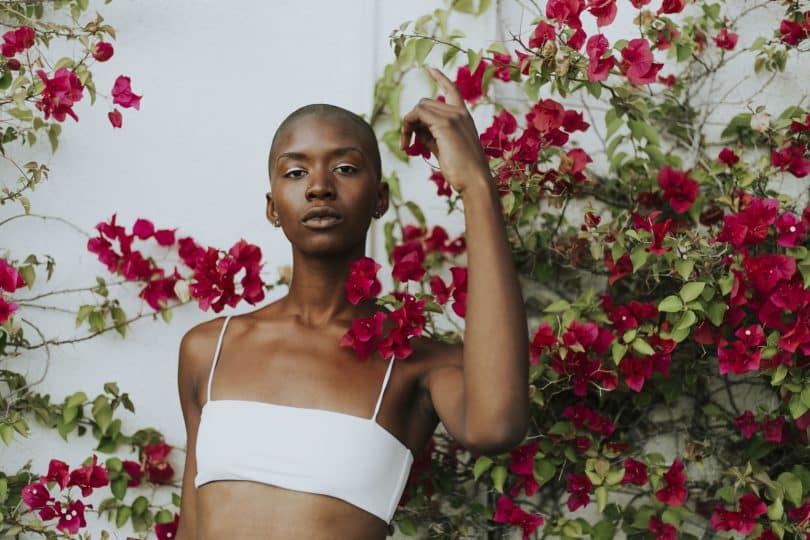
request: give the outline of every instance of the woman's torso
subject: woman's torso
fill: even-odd
[[[389,362],[376,353],[365,361],[359,361],[354,351],[337,345],[351,321],[325,328],[311,329],[295,319],[274,316],[272,305],[253,313],[232,317],[226,329],[211,385],[211,400],[241,400],[339,412],[362,418],[371,418]],[[196,490],[198,539],[243,538],[305,538],[312,539],[343,538],[376,540],[387,536],[389,526],[380,518],[339,498],[294,490],[254,481],[217,480],[202,485]],[[394,361],[375,422],[418,456],[427,444],[438,422],[425,389],[419,384],[430,365],[430,348],[425,340],[411,340],[415,352],[406,360]],[[208,397],[209,371],[198,382],[198,405],[202,411]],[[224,321],[220,318],[208,323],[219,332]],[[213,363],[214,351],[212,347],[208,367]],[[351,474],[364,474],[360,469]]]

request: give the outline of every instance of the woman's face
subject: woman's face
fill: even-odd
[[[383,213],[388,206],[388,185],[378,181],[366,139],[360,129],[349,121],[327,116],[318,116],[313,114],[298,118],[278,135],[270,162],[271,192],[267,194],[267,217],[272,222],[278,220],[286,236],[294,246],[306,253],[337,255],[355,250],[364,245],[367,231],[371,218],[376,212]],[[305,220],[306,213],[317,207],[330,209],[339,216]]]

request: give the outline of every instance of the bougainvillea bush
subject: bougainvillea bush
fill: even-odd
[[[31,460],[18,471],[0,470],[0,537],[88,537],[91,525],[104,539],[112,536],[107,529],[126,529],[141,537],[173,538],[178,522],[180,477],[169,462],[180,440],[171,445],[159,431],[147,426],[128,434],[123,428],[122,416],[135,412],[135,405],[115,380],[107,383],[90,398],[84,390],[67,391],[61,404],[36,391],[37,380],[30,379],[25,364],[4,364],[0,372],[0,437],[11,452],[21,451],[18,439],[29,436],[32,423],[60,434],[66,444],[49,449],[50,460],[45,470],[33,470]],[[90,284],[56,290],[48,285],[53,274],[59,270],[59,262],[49,255],[0,252],[0,361],[20,357],[27,360],[43,350],[49,363],[60,348],[115,331],[123,338],[134,321],[161,317],[168,323],[175,308],[194,301],[200,309],[219,312],[242,301],[254,304],[264,299],[265,291],[275,287],[260,277],[262,255],[258,247],[240,238],[228,251],[199,245],[191,236],[178,234],[178,228],[159,228],[146,216],[125,225],[105,211],[86,243],[75,246],[98,257],[100,275]],[[0,49],[0,107],[4,121],[0,133],[0,152],[18,178],[3,178],[0,228],[14,220],[33,216],[77,228],[59,217],[32,214],[28,194],[54,174],[45,164],[26,159],[41,137],[56,152],[64,123],[81,121],[73,107],[84,100],[106,102],[110,129],[125,129],[123,109],[140,110],[142,95],[133,90],[131,77],[122,74],[109,81],[95,81],[92,71],[97,62],[115,62],[115,30],[97,13],[89,18],[86,0],[47,2],[5,2],[0,5],[0,22],[4,30]],[[38,310],[57,311],[75,320],[78,337],[54,338],[27,315]],[[92,434],[98,445],[83,463],[67,463],[62,455],[74,438]],[[77,303],[72,310],[52,306],[56,295],[75,299],[77,293],[92,295],[92,303]],[[70,43],[74,56],[53,58],[51,48]],[[126,313],[125,306],[141,303],[137,313]],[[98,524],[88,523],[91,512],[100,518]],[[110,89],[97,92],[96,84]]]
[[[515,450],[500,456],[471,455],[440,432],[415,464],[395,522],[404,534],[441,538],[521,536],[575,538],[810,538],[810,257],[808,196],[810,125],[806,53],[810,48],[810,6],[796,2],[722,2],[670,0],[553,0],[521,4],[532,23],[504,41],[474,45],[449,23],[451,10],[477,16],[490,9],[489,2],[461,1],[403,25],[390,36],[397,56],[377,83],[373,119],[390,151],[402,159],[424,158],[438,197],[446,199],[448,212],[461,212],[461,202],[418,140],[403,153],[397,147],[402,81],[426,59],[446,66],[477,118],[498,191],[529,314],[532,423],[527,439]],[[395,319],[406,336],[424,333],[452,341],[461,337],[466,287],[463,235],[453,240],[441,225],[427,223],[417,202],[404,200],[396,175],[390,175],[396,217],[384,226],[397,292],[380,298],[399,307]],[[356,348],[387,350],[392,340],[369,323]],[[430,323],[436,311],[444,311],[455,329],[446,333]],[[369,272],[355,277],[375,297]],[[620,16],[633,24],[613,27]],[[793,94],[773,92],[781,84]]]

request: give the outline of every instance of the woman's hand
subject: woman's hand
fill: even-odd
[[[428,66],[429,73],[437,82],[445,95],[446,102],[423,97],[414,108],[404,116],[401,134],[401,149],[407,148],[410,144],[412,133],[416,135],[426,148],[438,158],[441,171],[445,179],[459,193],[473,183],[490,181],[490,173],[488,161],[481,145],[479,136],[472,118],[459,91],[451,80],[439,70]]]

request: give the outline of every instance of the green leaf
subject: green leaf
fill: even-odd
[[[2,439],[5,445],[8,447],[10,446],[13,439],[14,431],[13,426],[6,424],[0,424],[0,439]]]
[[[616,341],[614,341],[611,346],[611,352],[612,358],[615,364],[619,365],[621,361],[624,357],[628,349],[628,347],[619,343]]]
[[[802,401],[799,395],[794,395],[789,403],[788,407],[790,412],[793,419],[797,419],[807,412],[810,408]]]
[[[683,304],[681,300],[678,296],[674,295],[670,295],[661,301],[658,306],[658,311],[662,312],[673,313],[683,310]]]
[[[481,60],[481,54],[473,49],[467,49],[467,56],[470,73],[474,73],[475,72]]]
[[[647,260],[650,254],[644,245],[640,245],[635,247],[632,251],[630,255],[633,267],[633,271],[634,273],[641,269],[641,268]]]
[[[603,512],[607,504],[608,496],[607,490],[604,486],[600,486],[595,489],[595,494],[597,502],[598,511]]]
[[[635,351],[643,355],[653,355],[655,352],[653,348],[644,340],[639,337],[633,341],[632,346]]]
[[[129,479],[127,475],[122,475],[110,482],[110,488],[112,493],[115,498],[119,500],[123,500],[126,493]]]
[[[423,64],[426,58],[434,46],[436,41],[428,38],[421,38],[416,41],[415,50],[415,59],[418,64]]]
[[[140,496],[135,499],[132,506],[133,514],[137,516],[141,516],[148,510],[149,502],[147,498],[143,496]]]
[[[673,329],[678,330],[684,330],[689,328],[697,321],[697,317],[692,310],[685,311],[680,319]]]
[[[605,120],[607,131],[606,135],[606,139],[609,139],[615,131],[619,128],[622,123],[620,118],[615,108],[610,108],[605,115]]]
[[[704,282],[690,282],[685,284],[684,284],[679,293],[679,295],[684,302],[689,302],[699,297],[706,285]]]
[[[784,514],[784,510],[782,500],[781,498],[777,498],[772,504],[768,506],[768,510],[767,515],[772,520],[780,520]]]
[[[414,536],[418,533],[418,526],[409,517],[405,516],[400,518],[394,519],[396,524],[402,534],[409,537]]]
[[[695,263],[695,261],[691,259],[687,259],[685,260],[677,260],[674,264],[675,268],[678,273],[684,280],[688,280],[693,270]]]
[[[116,526],[121,529],[126,523],[130,517],[132,513],[131,507],[126,506],[122,506],[117,509],[116,515]]]
[[[168,510],[164,508],[158,511],[155,517],[155,523],[162,524],[169,523],[173,521],[173,517],[172,513]]]
[[[503,488],[507,475],[507,470],[505,466],[501,465],[497,465],[491,470],[490,474],[495,488],[499,493],[503,493]]]
[[[706,312],[710,321],[713,325],[718,327],[722,324],[725,314],[728,309],[728,305],[722,302],[712,302],[708,307]]]
[[[802,391],[800,395],[801,400],[809,409],[810,407],[810,386],[806,386]]]
[[[405,204],[420,226],[425,227],[426,221],[421,209],[418,204],[412,201],[406,201]]]
[[[476,480],[485,472],[491,467],[494,462],[490,457],[486,456],[480,456],[476,461],[473,469],[474,479]]]
[[[554,302],[545,308],[544,312],[550,313],[554,313],[563,312],[570,309],[570,305],[567,301],[563,300],[559,300]]]
[[[798,506],[802,503],[802,484],[800,479],[791,472],[782,472],[777,479],[777,483],[781,485],[784,488],[787,500]]]

